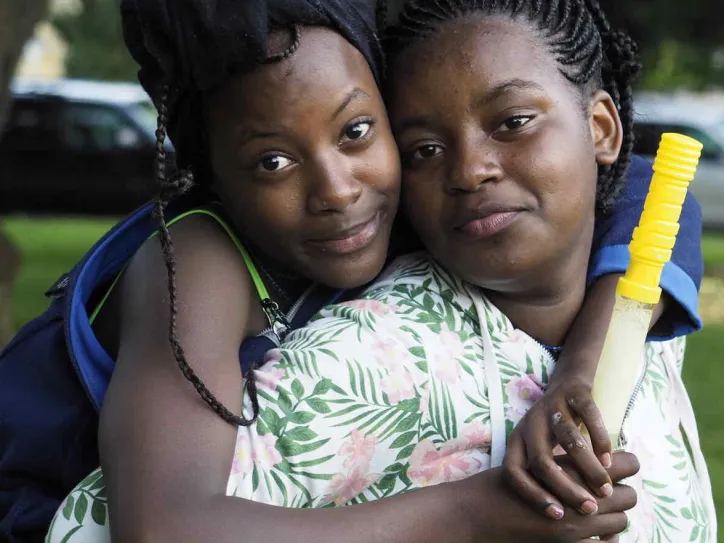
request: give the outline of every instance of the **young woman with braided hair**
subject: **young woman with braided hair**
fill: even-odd
[[[212,277],[203,300],[180,274],[202,275],[203,244],[184,248],[184,221],[176,226],[177,271],[169,241],[163,243],[169,284],[178,271],[179,295],[171,289],[171,304],[185,303],[212,322],[178,323],[172,355],[192,382],[182,343],[211,390],[220,391],[220,402],[197,385],[203,399],[225,418],[239,424],[231,470],[222,458],[231,458],[210,420],[191,410],[175,395],[157,389],[173,378],[167,359],[162,369],[147,368],[152,350],[124,354],[139,361],[131,372],[118,363],[101,432],[115,541],[164,540],[265,541],[574,541],[621,532],[636,498],[630,488],[617,484],[590,485],[573,465],[588,462],[573,443],[570,460],[558,460],[575,485],[564,483],[561,498],[570,506],[562,523],[534,513],[510,488],[500,467],[507,433],[542,392],[559,349],[533,342],[561,345],[582,305],[596,216],[611,208],[630,160],[626,131],[615,106],[625,103],[625,78],[609,95],[601,89],[622,65],[618,57],[601,54],[601,35],[582,2],[447,2],[410,2],[391,36],[391,112],[404,160],[404,210],[436,262],[419,253],[399,260],[360,300],[332,306],[306,328],[292,332],[281,351],[272,352],[256,376],[257,393],[245,397],[245,418],[228,418],[220,405],[239,405],[242,385],[229,382],[230,370],[211,371],[227,357],[217,328],[242,328],[230,308],[218,315],[226,300],[209,296],[208,288],[231,277]],[[245,74],[236,88],[238,102],[257,98],[255,88],[271,95],[298,85],[305,99],[313,98],[308,76],[315,59],[333,46],[314,29],[302,27],[300,47],[286,61]],[[73,493],[56,518],[49,541],[101,541],[109,536],[100,473],[94,473]],[[210,159],[217,176],[223,176],[223,121],[238,114],[221,89],[208,116]],[[638,472],[634,457],[615,454],[605,480],[615,483]],[[321,507],[355,502],[364,505],[338,510],[299,511],[271,508],[225,495],[290,507]],[[248,220],[236,211],[223,185],[215,187],[239,230],[249,237]],[[664,364],[680,344],[669,342],[647,352],[653,366]],[[292,158],[278,153],[261,159],[273,170],[288,168]],[[598,45],[575,57],[583,26]],[[565,513],[553,497],[535,504],[558,519]],[[136,286],[143,275],[130,266],[126,283]],[[587,392],[562,388],[561,397],[585,398]],[[568,425],[563,412],[556,412],[554,432]],[[701,533],[713,531],[711,519],[699,516]],[[157,433],[157,440],[138,436],[139,425]],[[136,325],[158,331],[157,316]],[[500,73],[516,75],[503,85],[493,84]],[[409,490],[442,482],[452,483],[392,497]],[[608,305],[601,292],[590,313]],[[144,280],[152,285],[160,280],[157,268]],[[280,93],[277,104],[292,104],[291,97]],[[73,504],[82,498],[86,505],[79,516]],[[257,102],[251,110],[273,115]],[[635,408],[632,420],[639,424],[642,414]],[[596,413],[577,413],[595,422]],[[138,306],[126,316],[145,314]],[[227,306],[237,299],[227,290]],[[571,366],[570,375],[587,372]],[[174,408],[177,422],[165,415]]]

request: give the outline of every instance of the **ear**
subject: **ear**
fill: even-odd
[[[599,165],[611,165],[617,160],[621,149],[623,137],[623,128],[617,108],[611,96],[606,91],[598,90],[591,95],[590,102],[590,115],[589,119],[592,139],[595,148],[596,160]]]

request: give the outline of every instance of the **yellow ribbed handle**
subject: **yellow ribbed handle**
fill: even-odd
[[[663,267],[670,260],[679,226],[678,222],[689,184],[694,177],[703,146],[695,139],[680,134],[664,133],[662,137],[653,167],[654,173],[639,225],[635,230],[629,248],[631,259],[625,275],[618,283],[617,292],[627,298],[650,304],[658,303],[661,293],[659,285]]]

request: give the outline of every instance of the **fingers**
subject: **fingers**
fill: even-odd
[[[541,512],[550,519],[559,520],[564,517],[564,511],[559,501],[539,484],[529,473],[526,468],[527,464],[527,459],[525,451],[525,445],[519,431],[515,430],[511,435],[503,465],[503,474],[507,483],[519,496],[536,510]]]
[[[601,541],[618,541],[618,534],[622,533],[628,526],[628,519],[626,514],[622,512],[601,515],[597,520],[596,533],[600,534]]]
[[[612,496],[599,501],[599,514],[604,515],[611,513],[617,513],[627,511],[634,508],[637,503],[637,492],[632,488],[625,485],[616,485]],[[612,531],[607,533],[620,533]]]
[[[630,453],[620,451],[613,453],[612,460],[613,458],[612,466],[609,470],[609,475],[614,482],[617,482],[623,479],[636,475],[640,469],[640,465],[636,456]]]
[[[604,468],[609,468],[611,464],[612,445],[600,412],[592,398],[590,390],[586,389],[581,389],[568,399],[568,403],[571,409],[577,414],[581,421],[588,431],[595,456],[597,457]]]
[[[526,453],[529,469],[548,491],[562,502],[584,514],[594,514],[597,510],[597,504],[596,499],[589,490],[570,477],[558,464],[553,455],[548,432],[549,425],[558,426],[564,419],[563,415],[559,413],[550,422],[545,420],[546,424],[537,424],[529,423],[525,433]],[[594,462],[598,462],[594,456]]]
[[[613,492],[612,483],[608,473],[599,459],[583,437],[577,425],[568,413],[556,412],[551,418],[551,425],[555,438],[573,461],[576,467],[589,487],[595,490],[596,494],[601,497],[609,496]],[[593,412],[588,410],[589,415]],[[594,405],[596,413],[598,412]]]

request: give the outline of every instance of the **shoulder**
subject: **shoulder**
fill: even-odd
[[[219,224],[209,216],[192,215],[170,227],[171,246],[165,251],[170,258],[165,257],[159,234],[147,240],[131,260],[120,284],[121,306],[121,337],[138,339],[155,343],[167,341],[171,293],[169,289],[169,273],[174,275],[178,334],[195,351],[194,345],[204,346],[211,340],[233,341],[235,350],[246,333],[254,333],[250,329],[261,310],[254,287],[238,248]]]

